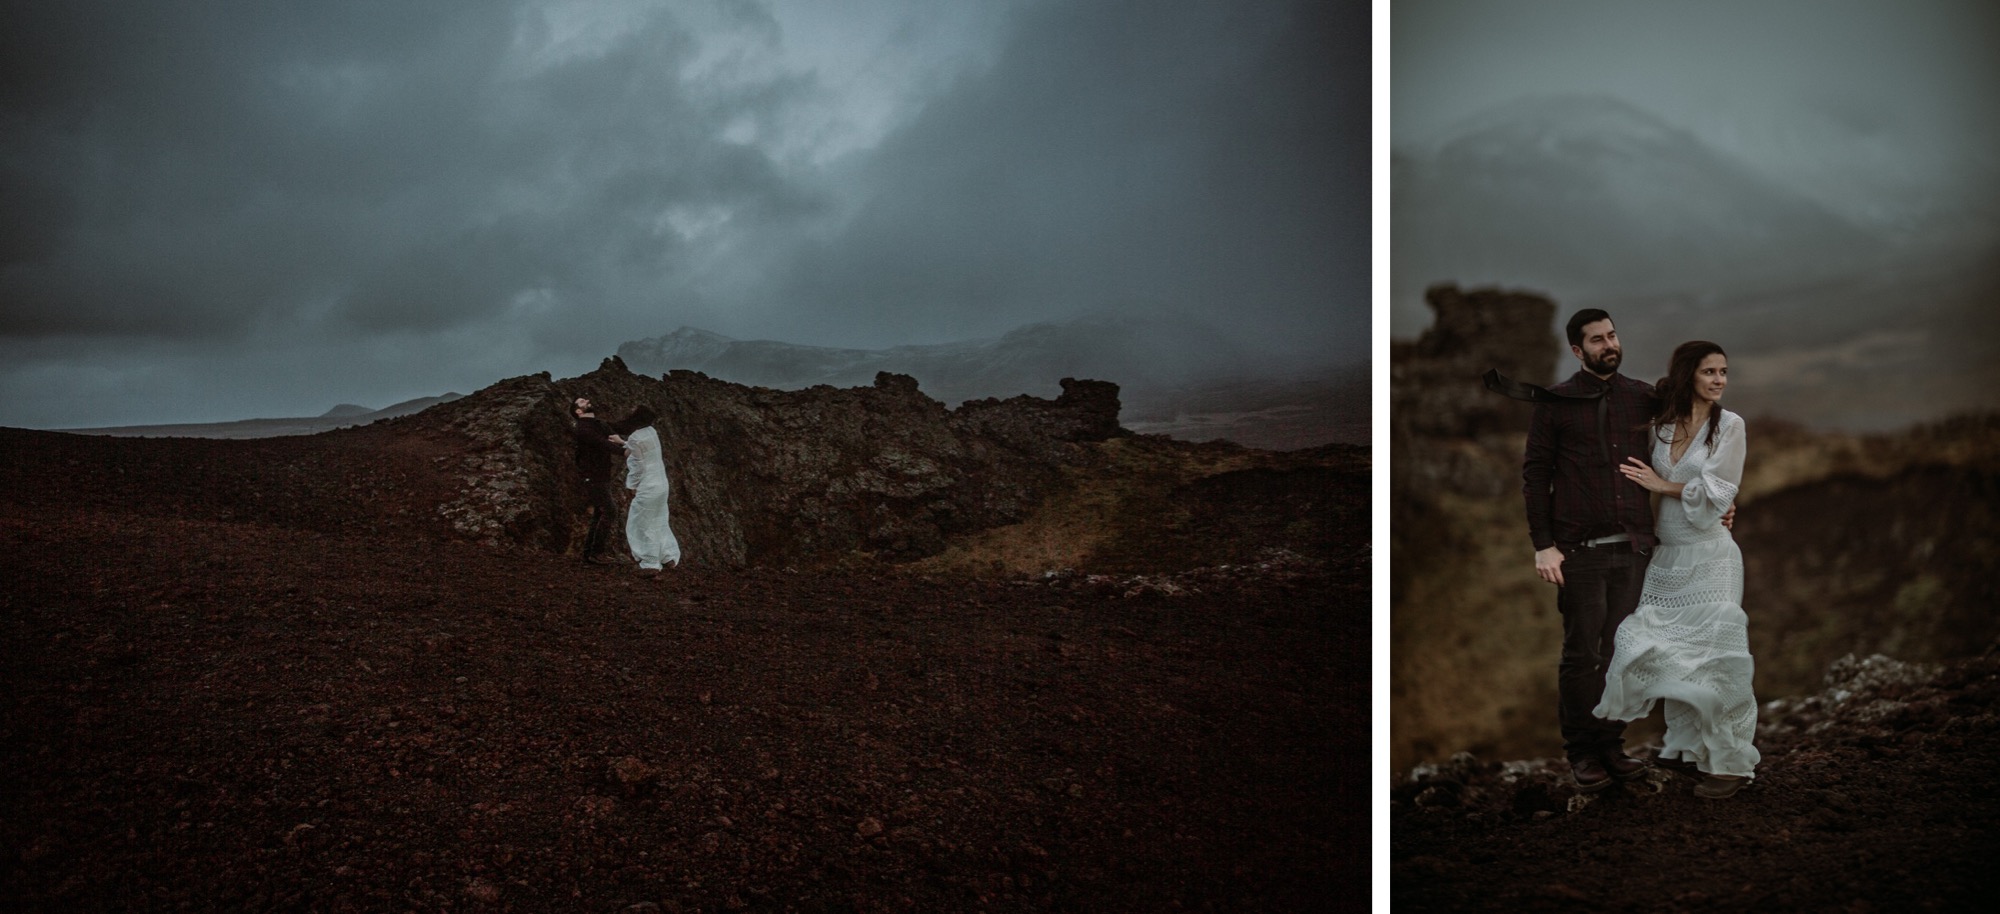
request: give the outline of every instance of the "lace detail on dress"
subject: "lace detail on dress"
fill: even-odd
[[[1703,562],[1684,568],[1649,566],[1640,605],[1667,608],[1680,608],[1713,603],[1735,605],[1740,601],[1743,585],[1743,573],[1740,564],[1724,560]],[[1716,539],[1727,539],[1726,532]]]
[[[1732,504],[1739,489],[1737,485],[1721,478],[1710,477],[1703,480],[1709,496],[1712,500],[1725,505]]]

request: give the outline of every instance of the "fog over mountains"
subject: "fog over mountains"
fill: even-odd
[[[1111,380],[1132,393],[1177,388],[1238,374],[1245,357],[1210,328],[1198,322],[1170,319],[1146,321],[1123,317],[1096,317],[1067,322],[1041,322],[1024,325],[998,337],[880,349],[835,348],[770,340],[737,340],[687,326],[661,337],[625,342],[616,353],[635,373],[655,374],[672,369],[696,370],[737,383],[784,388],[868,385],[879,370],[916,376],[927,394],[952,406],[969,399],[1027,394],[1055,396],[1061,377]]]
[[[1703,145],[1695,136],[1618,100],[1585,96],[1530,99],[1484,114],[1428,155],[1399,155],[1393,159],[1399,270],[1429,276],[1444,272],[1517,276],[1524,282],[1560,283],[1571,295],[1641,296],[1768,283],[1826,272],[1846,261],[1881,255],[1880,242],[1813,201]]]
[[[736,383],[792,390],[822,384],[840,387],[869,386],[879,371],[915,376],[925,394],[954,407],[966,400],[1021,395],[1057,397],[1063,377],[1109,380],[1120,385],[1123,424],[1137,431],[1167,433],[1197,441],[1224,436],[1255,446],[1282,448],[1367,440],[1367,366],[1291,366],[1269,362],[1225,342],[1229,337],[1203,321],[1165,314],[1152,320],[1110,315],[1024,325],[997,337],[879,349],[838,348],[771,340],[739,340],[687,326],[662,336],[622,343],[616,353],[634,373],[655,375],[674,369],[693,370]]]
[[[275,418],[257,418],[215,423],[190,423],[65,429],[73,432],[121,437],[188,437],[234,439],[251,439],[315,434],[335,429],[369,424],[378,421],[417,413],[432,406],[460,399],[464,395],[454,392],[412,399],[378,409],[352,404],[338,404],[319,416]]]
[[[880,371],[916,377],[922,393],[953,408],[968,400],[1029,395],[1050,399],[1061,396],[1063,378],[1105,380],[1120,385],[1120,423],[1129,430],[1199,441],[1226,438],[1251,447],[1286,451],[1332,443],[1363,444],[1369,442],[1369,377],[1367,364],[1294,366],[1228,345],[1226,336],[1200,320],[1167,314],[1153,319],[1113,316],[1028,324],[996,337],[878,349],[839,348],[772,340],[740,340],[692,327],[618,345],[616,354],[634,374],[656,376],[675,370],[691,370],[737,384],[792,390],[818,386],[871,387]],[[346,403],[312,417],[248,419],[235,422],[70,429],[108,435],[255,438],[308,434],[404,415],[460,398],[454,393],[404,402],[378,410]],[[631,404],[605,403],[600,408],[619,415]]]
[[[1732,356],[1731,408],[1833,427],[1880,429],[1990,405],[2000,376],[2000,319],[1991,305],[2000,288],[2000,223],[1991,201],[1939,200],[1927,210],[1860,206],[1815,195],[1813,182],[1792,180],[1724,154],[1692,133],[1623,101],[1593,95],[1527,98],[1473,117],[1431,142],[1396,150],[1393,160],[1392,335],[1412,338],[1428,320],[1421,294],[1432,283],[1518,288],[1547,293],[1560,304],[1559,321],[1579,307],[1604,307],[1616,318],[1626,345],[1626,373],[1650,381],[1664,371],[1666,356],[1677,342],[1701,337],[1722,343]]]

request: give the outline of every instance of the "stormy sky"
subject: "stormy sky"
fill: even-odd
[[[1886,237],[1949,234],[1993,240],[2000,222],[2000,67],[2000,5],[1980,0],[1709,0],[1582,2],[1571,0],[1421,0],[1392,6],[1391,146],[1417,156],[1449,140],[1482,115],[1522,99],[1582,95],[1614,98],[1682,130],[1707,147],[1865,230]],[[1399,290],[1391,309],[1393,336],[1412,337],[1430,320],[1417,288]]]
[[[1369,12],[1366,4],[1144,0],[665,0],[276,3],[71,0],[0,5],[0,425],[70,428],[317,414],[341,402],[376,407],[531,372],[583,373],[622,342],[692,325],[737,337],[871,347],[996,335],[1025,322],[1104,314],[1179,314],[1211,322],[1257,365],[1351,364],[1368,358]]]

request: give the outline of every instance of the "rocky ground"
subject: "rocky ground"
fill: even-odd
[[[1758,746],[1765,756],[1755,782],[1727,800],[1703,800],[1690,792],[1696,778],[1655,768],[1646,779],[1581,798],[1568,783],[1566,765],[1554,759],[1499,763],[1462,754],[1443,765],[1419,766],[1392,791],[1392,895],[1397,909],[1419,911],[1642,909],[1656,911],[1990,911],[2000,883],[1991,859],[2000,842],[2000,706],[2000,644],[1976,659],[1941,665],[1904,664],[1882,656],[1842,658],[1828,671],[1825,691],[1804,700],[1771,702],[1761,712]]]
[[[1364,546],[1312,554],[1270,551],[1257,561],[1141,573],[941,574],[868,563],[798,573],[768,566],[691,568],[650,579],[526,545],[471,543],[437,516],[459,457],[442,437],[368,432],[253,442],[122,442],[0,430],[1,754],[8,777],[0,814],[0,898],[13,910],[627,911],[1296,910],[1367,906],[1369,604]]]

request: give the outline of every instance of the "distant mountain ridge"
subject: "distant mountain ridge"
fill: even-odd
[[[685,325],[665,336],[622,343],[616,353],[636,373],[656,374],[675,369],[693,370],[736,383],[790,389],[816,385],[853,386],[870,384],[878,371],[907,374],[917,378],[927,394],[948,404],[970,399],[1047,393],[1061,376],[1113,380],[1131,392],[1235,375],[1244,355],[1215,341],[1221,336],[1202,323],[1183,319],[1144,320],[1102,317],[1028,324],[996,337],[875,349],[827,347],[770,340],[739,340]]]
[[[1528,285],[1564,296],[1700,294],[1839,273],[1886,253],[1884,241],[1772,177],[1715,150],[1691,133],[1620,100],[1590,96],[1555,96],[1520,100],[1467,121],[1450,138],[1430,149],[1399,150],[1393,161],[1394,268],[1398,306],[1408,309],[1426,285],[1443,281]]]
[[[436,396],[416,398],[378,409],[348,404],[337,405],[321,415],[312,417],[263,418],[214,423],[196,423],[68,429],[62,430],[67,432],[122,437],[180,437],[238,439],[251,439],[313,434],[412,414],[436,405],[460,399],[463,395],[454,392]]]
[[[867,349],[805,345],[772,340],[739,340],[685,325],[663,336],[620,343],[615,354],[632,372],[655,377],[680,368],[734,383],[788,390],[824,385],[839,388],[872,387],[879,372],[916,377],[923,394],[951,406],[975,399],[1059,396],[1061,378],[1104,380],[1119,385],[1120,422],[1132,431],[1195,441],[1226,439],[1254,448],[1282,450],[1369,442],[1369,373],[1366,365],[1289,369],[1258,365],[1254,356],[1218,342],[1226,336],[1200,321],[1166,316],[1155,319],[1103,317],[1025,325],[1000,336],[944,343]],[[401,416],[459,398],[458,393],[407,401],[379,410],[342,403],[319,416],[215,423],[68,429],[76,433],[148,437],[259,438],[309,434]]]
[[[767,340],[739,340],[686,325],[660,337],[624,342],[615,353],[632,371],[646,376],[687,369],[739,384],[797,390],[822,384],[838,387],[870,386],[879,371],[915,377],[926,395],[950,405],[976,399],[1052,395],[1060,378],[1107,380],[1119,384],[1125,424],[1134,430],[1197,440],[1228,438],[1250,446],[1280,449],[1368,441],[1368,376],[1365,366],[1298,371],[1256,370],[1255,356],[1217,342],[1225,336],[1200,321],[1178,318],[1090,317],[1072,321],[1031,323],[996,337],[878,349],[826,347]]]
[[[1978,220],[1901,225],[1845,216],[1788,180],[1714,148],[1694,133],[1618,99],[1590,96],[1524,98],[1468,119],[1429,143],[1398,148],[1392,161],[1391,329],[1397,339],[1412,339],[1427,325],[1426,290],[1447,287],[1533,292],[1558,302],[1558,321],[1579,308],[1602,307],[1614,316],[1626,348],[1625,373],[1648,381],[1662,374],[1673,346],[1688,339],[1713,339],[1728,350],[1739,385],[1731,389],[1731,407],[1753,418],[1769,415],[1820,427],[1883,431],[1989,404],[2000,375],[2000,314],[1990,304],[2000,293],[2000,237]]]

